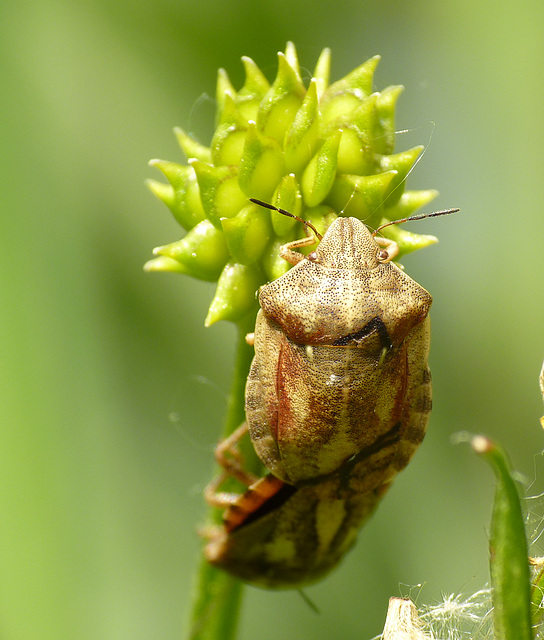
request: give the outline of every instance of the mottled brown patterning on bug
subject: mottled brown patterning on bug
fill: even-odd
[[[229,532],[218,529],[206,548],[206,554],[208,561],[245,581],[267,588],[297,588],[316,581],[333,568],[353,544],[360,526],[370,514],[387,487],[361,492],[351,487],[351,483],[343,484],[338,474],[319,484],[296,489],[283,504],[270,511],[265,511],[256,519]]]
[[[315,260],[302,260],[282,277],[263,287],[259,296],[261,306],[255,330],[255,356],[246,386],[246,415],[253,444],[265,467],[285,482],[296,485],[336,471],[346,460],[374,442],[400,420],[427,364],[429,326],[427,317],[432,297],[393,263],[379,260],[380,248],[363,223],[353,218],[338,218],[332,224],[315,253]]]
[[[284,246],[281,254],[295,265],[286,275],[260,289],[260,307],[254,335],[255,355],[246,386],[246,427],[242,426],[218,448],[216,456],[226,473],[208,487],[206,495],[211,505],[224,507],[224,525],[206,530],[206,558],[212,563],[249,582],[271,588],[297,587],[317,580],[333,568],[353,544],[360,526],[369,516],[398,472],[406,466],[424,436],[431,407],[431,379],[427,363],[430,337],[429,310],[432,296],[390,261],[396,247],[383,251],[388,242],[374,239],[363,223],[353,218],[337,218],[329,228],[316,251],[307,258],[291,250],[313,242],[312,238]],[[247,429],[262,463],[271,473],[257,480],[244,471],[235,444]],[[216,492],[226,474],[234,476],[249,487],[240,495]]]
[[[411,390],[409,405],[425,409],[412,411],[407,408],[402,412],[401,421],[369,447],[363,449],[343,468],[315,483],[297,488],[283,483],[270,474],[259,480],[233,505],[227,508],[224,515],[225,526],[216,528],[208,534],[209,542],[206,548],[206,557],[213,564],[248,582],[267,588],[297,588],[317,581],[334,568],[354,543],[360,527],[371,514],[396,475],[407,463],[424,435],[430,407],[431,388],[429,370],[425,368]],[[263,489],[263,499],[259,502],[258,495]],[[272,497],[270,485],[276,493]]]

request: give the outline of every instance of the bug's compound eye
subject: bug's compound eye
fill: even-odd
[[[312,262],[317,262],[318,259],[317,254],[315,251],[313,251],[307,255],[307,259]]]
[[[377,257],[380,262],[387,262],[391,259],[390,258],[388,251],[385,249],[379,249]]]

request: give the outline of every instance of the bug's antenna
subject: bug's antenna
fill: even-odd
[[[371,235],[374,236],[387,226],[398,224],[411,221],[421,220],[426,218],[435,217],[452,214],[461,210],[458,208],[451,208],[453,209],[443,210],[435,212],[420,214],[413,215],[405,218],[392,221],[386,223],[377,228]]]
[[[292,218],[300,222],[311,229],[316,236],[319,241],[323,240],[322,239],[322,235],[320,234],[312,223],[297,216],[285,210],[257,199],[253,198],[249,198],[250,201],[254,203],[270,210],[276,211],[284,215]]]

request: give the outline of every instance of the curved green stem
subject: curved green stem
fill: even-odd
[[[203,556],[201,558],[193,590],[192,609],[189,620],[189,625],[185,638],[192,640],[231,640],[235,639],[243,591],[243,583],[209,564]],[[255,317],[253,313],[238,323],[238,340],[235,364],[223,435],[225,437],[234,431],[245,419],[244,402],[245,383],[253,355],[253,350],[245,341],[246,333],[253,330]],[[221,513],[216,509],[210,509],[209,523],[217,524],[221,523]],[[255,466],[252,460],[251,466]]]

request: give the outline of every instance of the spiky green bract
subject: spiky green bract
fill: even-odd
[[[168,184],[148,180],[150,190],[169,207],[177,221],[189,233],[180,241],[155,249],[155,258],[146,263],[146,270],[179,272],[219,283],[206,320],[206,326],[223,319],[238,322],[257,310],[256,292],[260,285],[285,273],[290,266],[279,257],[279,246],[304,235],[301,223],[250,204],[248,198],[261,199],[314,222],[322,233],[338,215],[358,217],[373,229],[390,220],[405,218],[437,196],[436,191],[405,191],[406,178],[421,154],[422,146],[394,154],[396,102],[403,86],[391,86],[373,93],[373,76],[380,56],[368,60],[340,80],[329,85],[330,50],[323,50],[307,89],[303,82],[295,47],[289,42],[284,53],[278,53],[278,73],[271,85],[251,58],[242,58],[246,75],[244,86],[236,92],[224,70],[219,71],[217,85],[217,127],[207,148],[178,127],[174,132],[189,163],[183,165],[157,159],[150,162],[165,175]],[[437,242],[433,236],[418,235],[390,225],[383,233],[399,243],[401,255]]]

